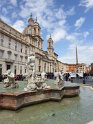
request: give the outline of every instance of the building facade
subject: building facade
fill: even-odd
[[[48,42],[48,46],[47,51],[44,51],[42,47],[43,45],[43,40],[40,33],[41,33],[41,29],[39,23],[36,21],[31,17],[32,18],[29,18],[27,27],[24,29],[23,33],[21,33],[16,30],[1,20],[0,21],[0,74],[4,74],[8,69],[11,69],[14,74],[25,74],[27,71],[26,67],[27,59],[30,53],[30,52],[34,52],[36,57],[35,66],[36,64],[36,72],[53,72],[58,71],[59,67],[58,66],[58,59],[57,61],[58,56],[54,51],[53,45],[53,41],[50,35]]]
[[[26,65],[28,57],[30,53],[30,52],[34,52],[36,57],[35,65],[36,65],[35,69],[37,73],[38,72],[59,72],[60,71],[65,73],[68,72],[76,72],[76,64],[70,64],[64,63],[58,60],[58,55],[54,52],[53,43],[52,37],[50,36],[47,42],[48,46],[46,51],[43,50],[43,40],[41,36],[41,29],[39,23],[31,17],[28,20],[28,24],[27,26],[22,33],[19,32],[4,22],[5,21],[0,20],[0,74],[4,74],[8,69],[11,69],[12,72],[14,72],[14,74],[23,74],[27,73],[27,70]],[[79,70],[79,72],[85,72],[86,70],[86,65],[84,64],[78,64]]]
[[[77,65],[78,67],[78,72],[80,73],[84,72],[82,73],[85,73],[87,69],[86,67],[86,64],[82,63],[78,63],[78,65],[76,64],[70,64],[64,63],[65,71],[66,72],[71,73],[69,72],[73,73],[77,71]]]

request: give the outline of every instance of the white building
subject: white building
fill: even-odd
[[[43,40],[40,34],[40,27],[37,21],[34,21],[32,17],[28,20],[28,26],[24,29],[23,33],[21,33],[16,30],[1,20],[0,21],[0,74],[2,74],[6,72],[6,70],[10,69],[16,74],[25,74],[27,72],[26,67],[27,58],[30,52],[31,51],[35,52],[36,58],[36,72],[43,72],[41,71],[50,72],[59,71],[58,68],[58,61],[57,59],[58,55],[54,52],[53,45],[53,41],[51,37],[48,40],[48,50],[46,51],[44,51],[42,47],[43,45]]]

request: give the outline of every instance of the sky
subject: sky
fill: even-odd
[[[32,15],[33,19],[37,19],[41,27],[41,35],[44,41],[43,42],[43,50],[47,50],[47,41],[50,35],[51,35],[52,38],[54,42],[54,49],[55,51],[58,55],[58,59],[64,63],[76,63],[76,58],[75,56],[76,52],[76,47],[77,45],[79,63],[84,63],[88,64],[93,63],[93,15],[93,0],[0,0],[0,18],[8,24],[10,25],[19,31],[22,32],[24,29],[28,24],[28,20],[32,12]]]

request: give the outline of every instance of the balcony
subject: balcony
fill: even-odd
[[[5,58],[4,61],[8,63],[14,63],[14,60],[13,60],[9,58]]]

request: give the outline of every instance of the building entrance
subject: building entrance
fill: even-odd
[[[11,69],[11,65],[9,64],[8,63],[6,69],[9,70],[7,69]]]

